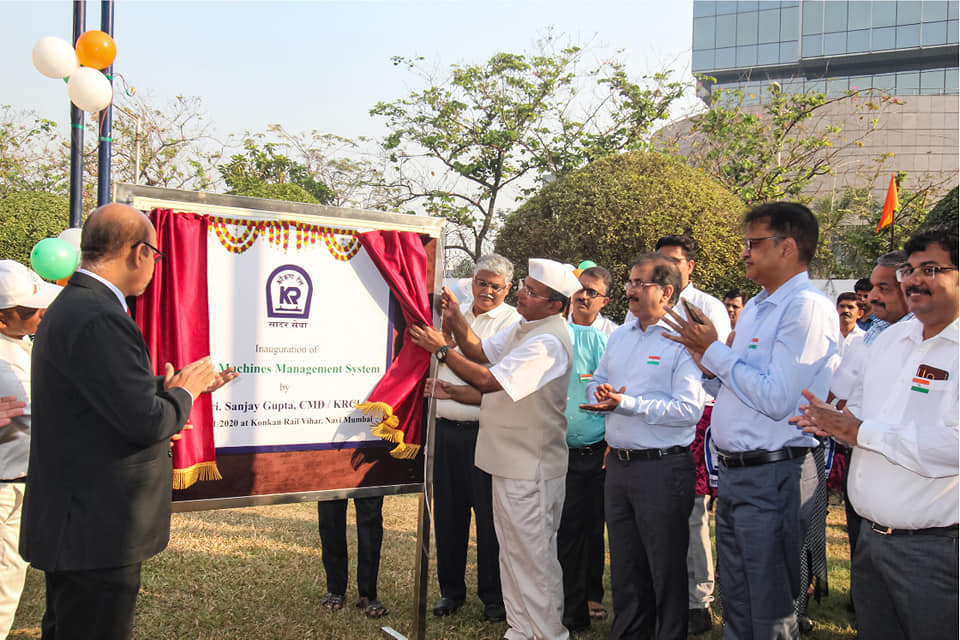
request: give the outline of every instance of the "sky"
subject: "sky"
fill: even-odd
[[[598,58],[620,49],[632,78],[669,67],[689,79],[693,0],[576,0],[524,0],[238,1],[211,2],[120,0],[115,3],[115,38],[118,52],[114,67],[139,94],[159,106],[179,95],[200,97],[217,135],[262,131],[271,123],[281,123],[290,132],[317,130],[349,137],[380,137],[384,132],[382,121],[369,116],[369,109],[379,101],[393,101],[423,87],[422,79],[391,62],[391,56],[423,56],[440,70],[454,63],[481,63],[498,51],[533,51],[537,38],[551,30],[582,45],[591,44]],[[0,104],[35,113],[69,129],[69,103],[64,82],[43,77],[31,64],[33,43],[46,35],[72,40],[72,2],[61,0],[0,0]],[[87,1],[86,29],[100,29],[100,1]]]

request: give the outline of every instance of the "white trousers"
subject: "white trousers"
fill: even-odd
[[[695,496],[694,505],[689,518],[689,543],[687,557],[688,587],[688,601],[690,609],[703,608],[708,608],[714,599],[713,593],[715,584],[714,567],[709,525],[709,514],[706,508],[706,496]]]
[[[565,494],[565,477],[531,481],[510,479],[493,475],[492,480],[493,514],[495,527],[500,547],[499,560],[504,604],[509,628],[504,637],[510,640],[566,640],[570,635],[562,623],[563,603],[563,587],[562,572],[557,553],[557,536]]]
[[[13,623],[24,584],[28,564],[20,555],[18,549],[19,537],[24,490],[24,483],[0,483],[0,638],[6,638]]]

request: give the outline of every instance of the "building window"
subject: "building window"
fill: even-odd
[[[904,25],[896,27],[896,48],[907,48],[920,47],[920,24],[914,24],[912,25]]]
[[[958,80],[960,80],[958,76],[958,68],[945,69],[945,80],[944,85],[946,94],[955,95],[958,93]]]
[[[803,58],[818,57],[822,55],[822,41],[823,37],[820,33],[816,35],[811,35],[803,36],[802,41],[802,46],[801,55]]]
[[[873,77],[873,88],[887,92],[895,92],[896,88],[896,73],[888,73],[886,74],[878,74]]]
[[[915,24],[921,22],[922,7],[923,3],[912,0],[899,0],[896,2],[897,8],[897,25]]]
[[[823,30],[826,32],[832,32],[845,31],[847,27],[847,2],[827,2],[824,6],[824,11]]]
[[[780,34],[783,39],[796,39],[800,37],[799,28],[799,10],[794,6],[789,8],[783,8],[780,12]]]
[[[920,93],[924,95],[942,95],[945,84],[944,79],[944,69],[935,69],[933,70],[925,70],[921,72],[920,79]]]
[[[762,65],[774,65],[779,63],[779,43],[770,43],[766,44],[762,44],[757,46],[757,64]]]
[[[799,58],[798,41],[795,40],[791,41],[780,42],[780,48],[779,61],[781,64],[786,63],[793,63],[798,62]]]
[[[694,18],[710,16],[715,16],[715,3],[708,0],[695,0],[693,10],[693,14]]]
[[[693,50],[699,50],[710,49],[715,46],[714,40],[716,27],[716,19],[712,17],[694,19],[693,30]]]
[[[726,48],[721,48],[716,50],[715,57],[716,69],[728,69],[736,66],[736,47],[728,47]]]
[[[716,19],[716,47],[729,47],[736,45],[737,24],[735,15],[718,15]]]
[[[881,27],[891,27],[897,25],[897,3],[888,0],[872,1],[872,25],[874,28]]]
[[[940,22],[922,23],[922,38],[921,42],[922,46],[934,46],[947,44],[947,21]]]
[[[871,27],[871,2],[862,0],[854,0],[849,3],[847,27],[852,30],[865,29]]]
[[[737,24],[736,43],[738,46],[749,45],[755,45],[758,41],[758,12],[749,12],[743,13],[737,15]]]
[[[823,35],[823,55],[827,56],[832,55],[840,55],[846,53],[846,43],[847,35],[844,31],[837,33],[828,33]]]
[[[757,45],[749,45],[747,46],[741,46],[736,48],[736,67],[747,67],[757,65]]]
[[[817,34],[823,32],[823,2],[819,0],[808,0],[802,4],[802,31],[803,35]]]
[[[957,44],[960,39],[960,24],[957,19],[948,21],[947,34],[947,42],[950,44]]]
[[[868,52],[870,49],[870,29],[864,29],[862,30],[852,31],[847,33],[847,53],[859,53]]]
[[[896,46],[896,27],[885,27],[871,29],[872,32],[871,51],[878,51],[893,50]]]
[[[948,2],[941,0],[932,1],[930,0],[924,0],[922,7],[922,20],[925,22],[941,21],[948,19]]]
[[[735,14],[737,11],[737,2],[734,0],[722,0],[715,3],[717,15],[730,14]]]
[[[761,43],[775,43],[780,41],[780,10],[768,10],[758,12],[758,41]]]
[[[919,91],[919,72],[898,72],[896,83],[896,95],[916,95]]]

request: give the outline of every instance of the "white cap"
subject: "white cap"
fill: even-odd
[[[13,260],[0,260],[0,309],[7,309],[19,306],[37,309],[46,309],[63,288],[59,286],[46,282],[37,274],[20,263]]]
[[[529,276],[568,298],[583,287],[574,273],[574,267],[569,264],[564,264],[548,259],[538,259],[530,258],[528,262]]]

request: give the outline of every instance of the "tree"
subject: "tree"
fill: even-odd
[[[19,112],[3,104],[0,108],[0,199],[20,191],[33,191],[67,194],[69,185],[69,173],[66,169],[67,156],[64,141],[57,129],[57,123],[39,116],[33,112]]]
[[[923,224],[923,228],[938,226],[947,226],[958,227],[958,208],[960,208],[960,197],[958,197],[958,187],[954,187],[951,191],[946,194],[928,213]]]
[[[352,207],[364,209],[389,210],[395,209],[399,203],[398,189],[387,184],[385,179],[382,154],[374,155],[364,151],[363,146],[369,141],[362,137],[356,140],[316,130],[297,134],[289,132],[280,124],[272,124],[268,126],[268,133],[275,135],[279,141],[278,146],[302,163],[307,172],[329,187],[333,194],[329,204],[339,207]]]
[[[555,41],[548,36],[536,54],[498,52],[483,64],[452,65],[447,76],[437,80],[427,71],[423,58],[394,57],[394,64],[419,73],[428,86],[399,100],[377,103],[370,114],[385,118],[389,132],[382,146],[395,163],[396,181],[405,191],[404,202],[421,204],[428,214],[446,218],[455,225],[446,247],[460,252],[475,260],[484,253],[498,222],[498,213],[513,197],[530,195],[542,181],[562,176],[592,160],[621,150],[645,148],[652,125],[666,116],[672,102],[683,94],[686,85],[670,80],[669,71],[643,78],[643,85],[630,81],[623,63],[610,59],[594,69],[581,71],[585,51],[572,45],[553,52]]]
[[[521,275],[526,272],[527,257],[546,257],[575,265],[589,258],[612,272],[616,284],[611,294],[610,315],[622,319],[627,303],[618,284],[627,280],[631,259],[639,253],[654,250],[656,240],[663,235],[683,233],[692,236],[700,245],[700,254],[694,276],[699,287],[719,296],[729,288],[748,286],[740,265],[742,202],[717,182],[672,156],[649,152],[631,152],[600,159],[548,185],[506,218],[496,240],[496,251],[513,261]]]
[[[713,105],[706,111],[690,119],[688,129],[662,143],[683,155],[692,166],[702,169],[736,194],[747,204],[784,199],[804,200],[803,191],[816,177],[832,173],[832,163],[839,153],[863,146],[863,139],[874,131],[879,123],[875,113],[886,103],[899,103],[897,99],[875,90],[853,90],[840,97],[828,98],[822,93],[786,93],[773,82],[762,104],[748,105],[741,89],[715,89]],[[845,130],[837,118],[824,117],[834,108],[849,111],[847,120],[858,124]]]
[[[212,123],[208,120],[199,97],[178,96],[163,107],[156,107],[141,95],[131,96],[117,90],[117,99],[112,120],[113,134],[111,171],[113,181],[189,190],[207,190],[214,187],[216,176],[213,169],[222,157],[223,145],[213,134]],[[85,145],[88,149],[85,164],[91,184],[96,182],[96,136],[87,135],[85,141],[93,140],[93,145]]]
[[[67,197],[43,192],[21,191],[0,196],[0,258],[15,260],[25,265],[30,265],[29,257],[34,245],[41,240],[50,237],[55,237],[66,228],[68,223],[69,201]]]
[[[239,195],[255,195],[263,192],[266,185],[288,185],[297,187],[312,198],[311,200],[299,199],[304,196],[295,189],[288,189],[287,193],[291,195],[296,194],[298,201],[330,204],[336,196],[329,187],[316,179],[305,166],[278,152],[278,145],[270,141],[259,145],[256,140],[263,137],[261,133],[251,137],[248,133],[243,143],[244,153],[234,154],[226,164],[219,165],[218,169],[229,189],[228,193]]]

